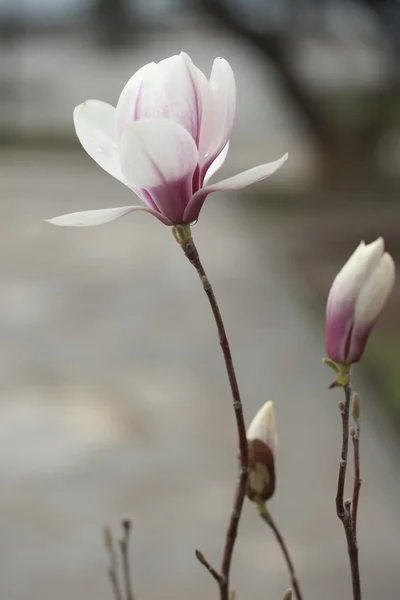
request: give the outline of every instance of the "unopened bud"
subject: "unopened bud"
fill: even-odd
[[[292,590],[290,587],[285,593],[282,600],[291,600],[292,598]]]
[[[358,394],[354,393],[352,401],[352,416],[353,418],[356,423],[360,420],[360,399]]]
[[[250,500],[257,501],[266,501],[273,495],[275,488],[275,455],[277,444],[277,437],[274,411],[272,402],[267,402],[258,412],[251,423],[248,429],[247,434],[249,457],[249,475],[247,487],[247,495]]]
[[[363,354],[369,335],[379,316],[393,287],[395,279],[395,265],[391,256],[385,251],[383,238],[379,238],[370,244],[361,243],[337,275],[332,285],[327,302],[326,313],[325,346],[328,357],[337,364],[350,365],[359,361]]]

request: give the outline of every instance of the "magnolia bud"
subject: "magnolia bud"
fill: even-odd
[[[284,596],[282,600],[291,600],[292,598],[292,589],[290,588],[285,592]]]
[[[327,303],[326,312],[325,346],[329,358],[337,364],[351,364],[359,361],[363,354],[368,337],[378,318],[393,287],[395,278],[395,266],[392,257],[384,251],[384,240],[380,238],[369,244],[361,243],[335,278],[330,291]]]
[[[277,438],[273,402],[267,402],[258,412],[255,416],[248,429],[247,434],[249,457],[249,475],[247,489],[247,495],[250,500],[259,501],[266,501],[273,495],[275,488],[275,455],[277,444]]]

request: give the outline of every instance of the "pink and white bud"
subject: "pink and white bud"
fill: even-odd
[[[257,502],[261,500],[265,502],[274,494],[276,480],[275,471],[275,456],[277,445],[277,435],[273,403],[269,401],[265,403],[255,416],[248,429],[247,434],[249,457],[249,476],[247,488],[247,495],[249,499]]]
[[[326,313],[325,346],[328,357],[333,361],[339,364],[346,365],[358,362],[362,357],[368,337],[378,318],[393,287],[395,279],[395,267],[393,259],[384,249],[384,242],[381,237],[367,245],[362,241],[333,281],[327,302]]]
[[[142,201],[143,205],[86,211],[49,219],[51,223],[61,226],[92,226],[107,223],[134,211],[143,210],[150,213],[169,226],[190,223],[196,220],[208,195],[220,191],[240,189],[270,176],[286,162],[287,154],[276,161],[258,166],[217,183],[208,184],[208,180],[222,165],[227,155],[235,115],[236,95],[235,78],[229,63],[223,58],[215,58],[209,80],[184,52],[156,63],[152,62],[139,69],[128,81],[121,93],[116,107],[97,100],[88,100],[75,108],[73,117],[76,133],[85,151],[106,171],[133,191]]]

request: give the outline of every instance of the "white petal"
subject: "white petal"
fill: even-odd
[[[213,136],[215,128],[214,123],[214,100],[212,88],[208,80],[202,71],[196,67],[197,77],[202,99],[202,112],[199,145],[198,144],[200,162],[202,162],[210,146]]]
[[[151,63],[139,70],[128,82],[121,94],[117,107],[118,136],[121,136],[127,123],[146,118],[164,118],[173,120],[183,126],[192,136],[197,144],[199,139],[202,110],[202,98],[197,76],[197,71],[188,54],[182,53],[166,59],[157,64]]]
[[[223,149],[229,140],[234,120],[236,104],[236,87],[234,75],[232,69],[227,61],[222,58],[218,58],[214,61],[210,79],[210,85],[213,97],[213,121],[212,128],[208,127],[207,135],[202,135],[202,144],[200,150],[200,158],[203,165],[203,157],[205,164],[209,165]]]
[[[241,189],[268,177],[277,171],[286,161],[288,157],[287,153],[279,159],[250,169],[215,184],[212,184],[203,190],[208,190],[208,193],[216,191],[231,190]]]
[[[224,191],[241,189],[261,180],[271,175],[279,169],[287,161],[288,155],[287,153],[279,159],[270,163],[258,166],[236,175],[220,182],[204,187],[195,193],[186,209],[184,217],[187,222],[191,222],[197,219],[200,210],[208,194],[218,191]]]
[[[144,66],[135,73],[129,80],[123,89],[119,98],[116,109],[116,119],[117,133],[118,139],[122,134],[127,123],[136,120],[138,116],[140,100],[148,96],[148,86],[157,78],[158,68],[156,63],[152,62]]]
[[[360,271],[366,270],[369,272],[375,268],[384,252],[384,239],[381,237],[371,243],[366,245],[364,241],[362,241],[350,257],[340,272],[350,272],[352,277]]]
[[[175,182],[185,177],[192,175],[197,165],[197,150],[196,145],[192,137],[183,127],[172,121],[165,119],[144,119],[127,125],[120,144],[120,157],[121,169],[128,184],[133,187],[149,189],[160,186],[167,186],[169,182]]]
[[[75,108],[73,116],[76,133],[83,147],[90,156],[107,172],[123,182],[122,176],[119,163],[115,131],[115,108],[107,103],[96,100],[89,100]]]
[[[182,52],[179,56],[172,57],[159,63],[159,67],[163,70],[163,84],[168,104],[168,115],[148,115],[151,116],[166,116],[180,124],[191,134],[197,145],[199,144],[200,132],[202,116],[202,90],[198,75],[198,71],[190,58],[186,53]]]
[[[247,431],[246,438],[250,441],[257,439],[262,441],[269,446],[274,454],[276,452],[277,444],[277,433],[273,402],[269,401],[264,404],[259,410],[253,419]]]
[[[381,237],[371,243],[366,245],[362,241],[339,272],[335,278],[331,287],[328,299],[327,308],[327,313],[337,313],[341,311],[343,304],[347,306],[349,302],[354,301],[360,293],[369,275],[374,272],[380,261],[384,252],[384,242]]]
[[[217,157],[211,165],[208,170],[205,176],[204,181],[204,186],[208,182],[211,177],[221,168],[225,161],[229,150],[229,142],[228,142],[225,147],[222,151]]]
[[[354,321],[356,329],[359,327],[364,328],[377,319],[394,285],[395,279],[395,265],[393,259],[388,253],[384,253],[380,260],[378,265],[369,276],[363,286],[356,304]]]
[[[143,211],[151,213],[167,225],[171,225],[168,219],[146,207],[138,206],[128,206],[124,207],[106,209],[92,210],[72,213],[45,220],[53,225],[62,226],[87,227],[101,225],[113,221],[134,211]]]

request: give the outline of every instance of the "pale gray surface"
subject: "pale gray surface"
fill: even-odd
[[[0,164],[2,211],[0,302],[0,380],[1,384],[0,455],[0,513],[1,526],[0,599],[8,600],[41,600],[45,598],[95,600],[110,599],[100,532],[103,522],[115,523],[122,514],[131,513],[135,520],[132,561],[137,599],[203,600],[217,597],[214,582],[192,556],[197,546],[213,561],[219,561],[235,480],[235,429],[226,376],[214,326],[196,274],[184,258],[169,229],[145,214],[137,214],[97,229],[57,229],[40,220],[67,211],[131,203],[130,192],[81,155],[2,154]],[[333,499],[338,462],[340,421],[336,405],[341,393],[326,390],[333,375],[320,364],[323,347],[319,330],[293,275],[281,261],[283,240],[270,224],[263,227],[246,212],[246,195],[237,200],[215,196],[208,199],[194,233],[225,318],[244,401],[247,422],[266,399],[275,400],[279,432],[278,489],[270,507],[286,535],[295,560],[306,599],[333,600],[351,598],[343,529],[336,517]],[[387,448],[387,430],[374,426],[368,414],[362,436],[363,483],[359,521],[364,600],[398,597],[400,516],[398,511],[400,489],[398,464]],[[285,567],[271,535],[260,523],[252,506],[247,504],[234,559],[233,580],[240,600],[279,600],[288,584]]]

